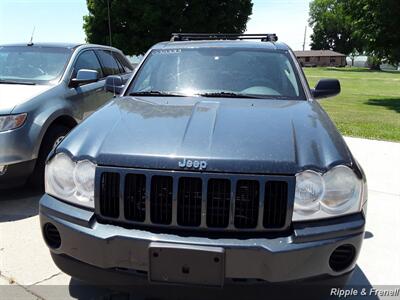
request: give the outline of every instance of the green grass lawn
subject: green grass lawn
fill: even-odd
[[[335,78],[341,81],[342,93],[334,98],[319,100],[321,104],[336,124],[343,135],[383,140],[400,141],[400,72],[388,72],[370,71],[366,69],[354,68],[303,68],[309,82],[310,87],[314,87],[317,81],[322,78]]]

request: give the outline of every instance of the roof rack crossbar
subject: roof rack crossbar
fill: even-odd
[[[275,33],[259,34],[250,34],[228,33],[223,34],[217,33],[172,33],[171,41],[180,41],[203,40],[238,40],[253,39],[260,40],[264,42],[275,42],[279,39]]]

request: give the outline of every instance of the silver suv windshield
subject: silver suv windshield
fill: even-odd
[[[0,83],[25,83],[29,84],[46,83],[55,80],[61,76],[71,54],[72,50],[67,48],[55,47],[21,46],[0,46]]]
[[[287,51],[234,48],[211,48],[202,48],[152,50],[138,72],[127,94],[134,95],[165,96],[177,96],[192,95],[216,97],[242,97],[257,98],[290,99],[298,100],[306,99],[291,57]]]

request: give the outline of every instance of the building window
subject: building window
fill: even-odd
[[[336,63],[336,59],[334,58],[330,58],[330,63]]]
[[[305,62],[310,62],[310,57],[306,57],[305,60]]]

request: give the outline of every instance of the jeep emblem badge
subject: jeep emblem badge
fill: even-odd
[[[191,160],[184,158],[183,161],[179,161],[178,164],[180,168],[192,168],[202,170],[207,168],[207,162],[203,160]]]

